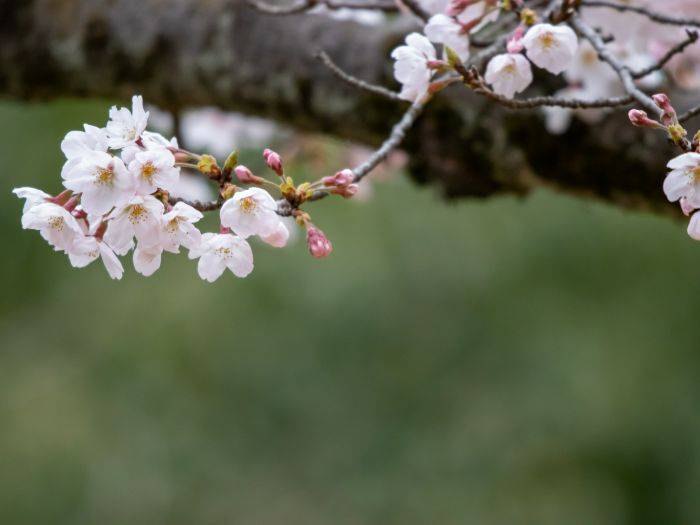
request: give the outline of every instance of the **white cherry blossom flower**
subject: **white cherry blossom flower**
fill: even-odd
[[[143,104],[143,100],[141,96],[134,96],[132,99],[132,109],[112,107],[109,113],[110,119],[106,127],[108,138],[108,144],[111,149],[120,149],[136,143],[141,137],[146,128],[148,119],[149,113],[144,110]]]
[[[109,221],[104,239],[113,249],[117,254],[122,255],[126,253],[132,248],[134,235],[144,246],[154,246],[159,244],[164,206],[160,201],[151,196],[135,196],[130,201],[114,210],[108,217]]]
[[[178,202],[173,206],[172,210],[162,216],[162,233],[161,244],[165,250],[174,253],[179,253],[179,247],[183,246],[188,249],[193,249],[201,243],[201,233],[193,224],[203,218],[203,214],[192,207],[182,202]]]
[[[399,46],[393,50],[391,55],[394,60],[394,77],[403,85],[399,96],[405,100],[414,101],[418,99],[428,91],[432,73],[428,66],[428,62],[436,60],[436,51],[431,42],[424,36],[418,33],[411,33],[405,39],[406,45]]]
[[[23,210],[23,214],[33,207],[46,202],[46,200],[52,196],[41,190],[29,187],[19,187],[21,188],[16,188],[12,191],[18,198],[25,199]]]
[[[69,131],[61,143],[61,148],[67,160],[62,169],[62,177],[65,178],[67,173],[80,163],[84,157],[93,152],[106,152],[108,149],[108,140],[106,130],[102,128],[84,124],[84,131]]]
[[[179,168],[175,167],[175,158],[171,152],[166,149],[151,150],[142,151],[135,154],[135,158],[129,164],[129,171],[133,178],[134,182],[134,190],[137,194],[146,195],[153,193],[159,188],[167,190],[176,185],[179,177]]]
[[[111,248],[106,243],[91,236],[84,236],[75,241],[68,251],[69,259],[73,267],[80,268],[84,267],[88,265],[100,257],[108,273],[112,279],[121,279],[123,275],[123,266]]]
[[[44,239],[58,251],[69,249],[73,244],[75,240],[83,236],[83,231],[77,220],[64,208],[54,203],[46,202],[32,207],[23,214],[21,222],[24,229],[31,229],[38,230]]]
[[[77,193],[81,193],[81,205],[86,212],[93,215],[101,215],[110,211],[113,207],[118,206],[126,201],[132,193],[132,179],[121,159],[102,152],[89,152],[81,161],[64,175],[64,186]]]
[[[431,42],[442,44],[452,48],[464,63],[470,55],[470,47],[468,35],[462,30],[462,25],[453,18],[443,14],[438,14],[431,17],[424,29],[424,33]]]
[[[555,74],[559,74],[570,66],[572,62],[578,47],[578,40],[573,30],[565,25],[556,26],[549,24],[537,24],[528,30],[522,41],[527,51],[527,56],[534,64]]]
[[[485,81],[490,84],[495,92],[511,99],[515,93],[523,91],[531,84],[533,77],[530,64],[526,58],[520,54],[502,54],[496,56],[489,61],[485,74]]]
[[[687,207],[695,209],[700,208],[700,153],[684,153],[668,162],[667,167],[672,170],[667,175],[662,186],[669,201],[674,202],[684,198]]]
[[[253,254],[250,246],[243,238],[230,234],[224,234],[204,233],[200,245],[189,252],[190,259],[199,258],[198,265],[198,273],[201,278],[209,282],[215,282],[227,268],[238,277],[243,278],[250,274],[253,269]]]
[[[689,222],[687,229],[688,235],[695,240],[700,240],[700,211],[692,215]]]
[[[272,196],[266,191],[260,188],[251,188],[244,191],[236,192],[233,197],[225,202],[220,211],[221,225],[230,228],[234,233],[243,238],[247,238],[252,235],[267,236],[275,232],[280,221],[280,217],[276,213],[277,205]]]

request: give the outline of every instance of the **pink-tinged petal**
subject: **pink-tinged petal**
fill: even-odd
[[[226,260],[226,264],[231,271],[239,278],[244,278],[252,272],[254,268],[253,254],[250,246],[244,239],[235,239],[233,246],[232,257]]]
[[[277,226],[274,232],[269,235],[260,237],[264,242],[274,247],[279,248],[286,246],[290,235],[289,231],[282,221],[279,221]]]
[[[83,237],[74,241],[68,252],[69,259],[72,266],[78,268],[82,268],[93,262],[99,256],[98,241],[93,237]]]
[[[101,242],[99,245],[100,255],[103,263],[109,275],[113,279],[120,280],[123,275],[123,267],[120,261],[115,254],[105,243]]]
[[[690,187],[690,180],[688,176],[681,171],[672,171],[665,177],[663,184],[663,189],[669,201],[674,202],[678,200],[689,193]]]
[[[134,267],[137,272],[147,277],[153,274],[161,265],[162,251],[159,247],[147,248],[143,248],[139,245],[134,251],[133,258]]]
[[[209,252],[203,254],[199,259],[197,268],[199,276],[208,282],[214,282],[222,275],[226,268],[226,264],[223,259],[222,259],[213,252]]]
[[[700,166],[700,154],[690,152],[692,153],[686,153],[678,156],[668,162],[667,166],[669,169],[676,170],[691,169]]]
[[[700,212],[695,212],[691,217],[688,226],[687,231],[689,236],[695,240],[700,240]]]
[[[133,246],[133,241],[134,231],[127,217],[121,215],[109,221],[106,232],[104,236],[104,240],[117,254],[122,255],[126,254]]]

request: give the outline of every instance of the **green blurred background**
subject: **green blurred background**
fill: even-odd
[[[136,274],[127,258],[125,279],[112,282],[98,262],[83,270],[72,269],[63,254],[54,254],[36,232],[20,230],[21,202],[10,194],[12,187],[30,185],[54,192],[60,188],[60,138],[85,122],[104,123],[108,103],[63,102],[44,105],[1,104],[0,268],[0,523],[5,524],[421,524],[700,524],[700,322],[700,245],[687,238],[682,224],[542,191],[524,200],[510,198],[444,203],[433,189],[415,187],[402,176],[376,186],[374,199],[364,204],[329,199],[312,207],[314,219],[335,243],[335,253],[323,262],[309,258],[301,241],[282,251],[256,245],[256,271],[244,281],[227,274],[213,286],[202,281],[186,256],[165,256],[163,267],[150,279]],[[298,162],[290,171],[307,174],[310,165]],[[243,152],[246,163],[259,153]]]

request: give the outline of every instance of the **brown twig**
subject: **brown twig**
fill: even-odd
[[[381,0],[298,0],[293,3],[286,5],[278,6],[255,0],[247,0],[247,3],[252,7],[266,14],[279,15],[288,15],[301,13],[312,9],[318,6],[323,6],[331,10],[346,9],[359,9],[378,10],[386,12],[393,12],[397,11],[397,7],[394,2]]]
[[[656,12],[646,8],[604,0],[581,0],[581,7],[607,8],[623,12],[633,12],[645,16],[651,20],[660,24],[692,27],[696,27],[700,28],[700,21],[681,17],[670,16]]]
[[[398,101],[403,101],[397,93],[387,88],[369,83],[351,75],[343,70],[336,64],[332,60],[327,53],[323,51],[318,51],[316,56],[335,76],[352,86],[365,91],[382,96],[388,99]]]

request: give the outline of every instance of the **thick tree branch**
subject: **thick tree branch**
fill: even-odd
[[[0,0],[0,92],[6,96],[29,100],[71,96],[109,97],[125,100],[134,92],[143,93],[145,99],[175,112],[187,107],[209,105],[273,118],[305,130],[327,133],[376,147],[383,143],[407,106],[345,84],[313,56],[317,48],[326,51],[343,72],[374,85],[394,86],[389,52],[413,26],[413,20],[398,20],[377,28],[315,15],[269,16],[249,7],[245,0],[69,0]],[[523,193],[545,184],[573,193],[603,198],[625,206],[670,210],[659,187],[665,172],[664,163],[674,153],[659,136],[632,128],[619,112],[594,128],[577,121],[563,137],[547,134],[537,111],[514,113],[457,86],[437,95],[406,137],[403,146],[410,154],[410,171],[415,180],[439,184],[447,196],[489,196],[501,193]]]

